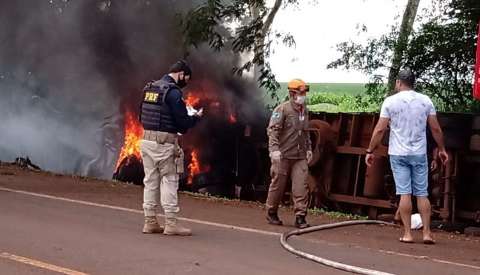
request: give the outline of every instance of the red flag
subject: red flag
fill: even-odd
[[[473,96],[478,100],[480,100],[480,21],[479,23],[479,27],[477,43],[476,61],[475,72],[474,87]]]

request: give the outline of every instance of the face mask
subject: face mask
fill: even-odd
[[[184,88],[187,84],[186,80],[185,79],[185,75],[182,80],[181,78],[180,80],[180,76],[177,82],[177,86],[180,88]]]
[[[303,105],[305,103],[306,97],[307,96],[296,96],[295,100],[294,102],[299,105]]]

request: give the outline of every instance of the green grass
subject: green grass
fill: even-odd
[[[310,87],[310,93],[319,93],[317,92],[326,93],[331,93],[341,95],[354,95],[363,94],[365,91],[365,84],[361,83],[309,83]],[[287,88],[287,83],[280,83],[281,87],[281,90],[286,92]]]
[[[327,103],[318,103],[320,104],[309,105],[307,109],[313,112],[326,112],[335,113],[340,112],[340,108],[336,105]]]
[[[242,203],[240,204],[255,206],[259,208],[264,208],[264,204],[260,202],[256,201],[244,201],[237,199],[231,199],[224,197],[219,197],[206,193],[196,193],[184,191],[179,192],[190,197],[218,203],[230,203],[235,204]],[[345,213],[336,211],[330,211],[323,209],[315,208],[311,208],[307,210],[309,214],[316,216],[325,216],[331,219],[338,220],[365,220],[369,217],[349,213]],[[286,206],[282,205],[279,207],[283,208],[292,209],[292,206]]]
[[[319,216],[324,215],[332,219],[341,220],[366,220],[369,218],[366,216],[358,215],[349,213],[345,213],[334,211],[328,211],[324,209],[314,208],[312,209],[308,209],[308,213],[312,215]]]
[[[323,93],[332,94],[340,96],[344,95],[349,96],[354,96],[362,94],[365,92],[365,84],[361,83],[308,83],[310,86],[310,91],[307,96],[311,97],[318,93]],[[287,94],[287,83],[281,81],[280,85],[281,87],[276,93],[282,102],[286,98]],[[265,93],[266,94],[264,98],[266,104],[272,104],[273,100],[271,99],[269,94]],[[316,111],[323,111],[325,106],[316,106],[312,108]],[[336,111],[328,107],[332,106],[327,106],[328,111],[334,112]]]

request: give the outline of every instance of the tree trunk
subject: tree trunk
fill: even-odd
[[[399,71],[402,63],[402,59],[408,43],[408,39],[412,31],[415,19],[418,9],[420,0],[408,0],[408,1],[403,17],[397,42],[395,47],[394,52],[392,63],[389,74],[388,81],[388,92],[391,93],[393,92],[395,85],[395,81]]]
[[[269,31],[274,19],[274,18],[279,10],[283,2],[283,0],[276,0],[272,9],[268,15],[264,23],[262,31],[263,37],[265,37]]]
[[[284,0],[276,0],[272,8],[268,14],[266,18],[261,31],[262,35],[262,39],[256,43],[253,53],[254,57],[262,54],[265,47],[265,40],[267,35],[270,30],[272,24],[276,15],[281,7]],[[260,12],[258,7],[252,6],[250,8],[252,16],[252,20],[256,20],[260,16]],[[260,66],[256,65],[253,65],[253,76],[255,80],[258,80],[260,75]]]
[[[259,7],[253,6],[251,7],[250,7],[252,18],[251,20],[253,21],[257,20],[260,15]],[[253,63],[252,68],[252,76],[256,83],[260,75],[259,69],[257,65]],[[259,51],[259,47],[261,47],[262,46],[257,44],[259,44],[258,41],[254,47],[253,52],[248,54],[251,56],[250,59],[253,60],[256,55],[257,55]]]

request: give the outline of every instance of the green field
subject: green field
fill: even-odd
[[[315,95],[320,93],[325,95],[327,100],[319,102],[310,102],[314,104],[309,106],[309,110],[316,112],[324,111],[329,112],[334,112],[345,111],[344,108],[339,108],[339,102],[331,102],[340,100],[340,97],[345,96],[352,98],[357,95],[363,95],[366,89],[364,83],[309,83],[310,87],[310,91],[308,94],[309,101],[311,101],[312,97],[316,97],[318,99]],[[280,99],[286,99],[287,93],[287,83],[280,83],[281,87],[277,92],[277,94]],[[265,102],[268,104],[272,104],[273,100],[267,95],[265,98]]]
[[[361,94],[365,92],[365,83],[310,83],[310,92],[313,93],[321,92],[326,93],[332,93],[342,95],[356,95]],[[286,92],[287,88],[287,83],[280,83],[281,87],[281,90]]]

